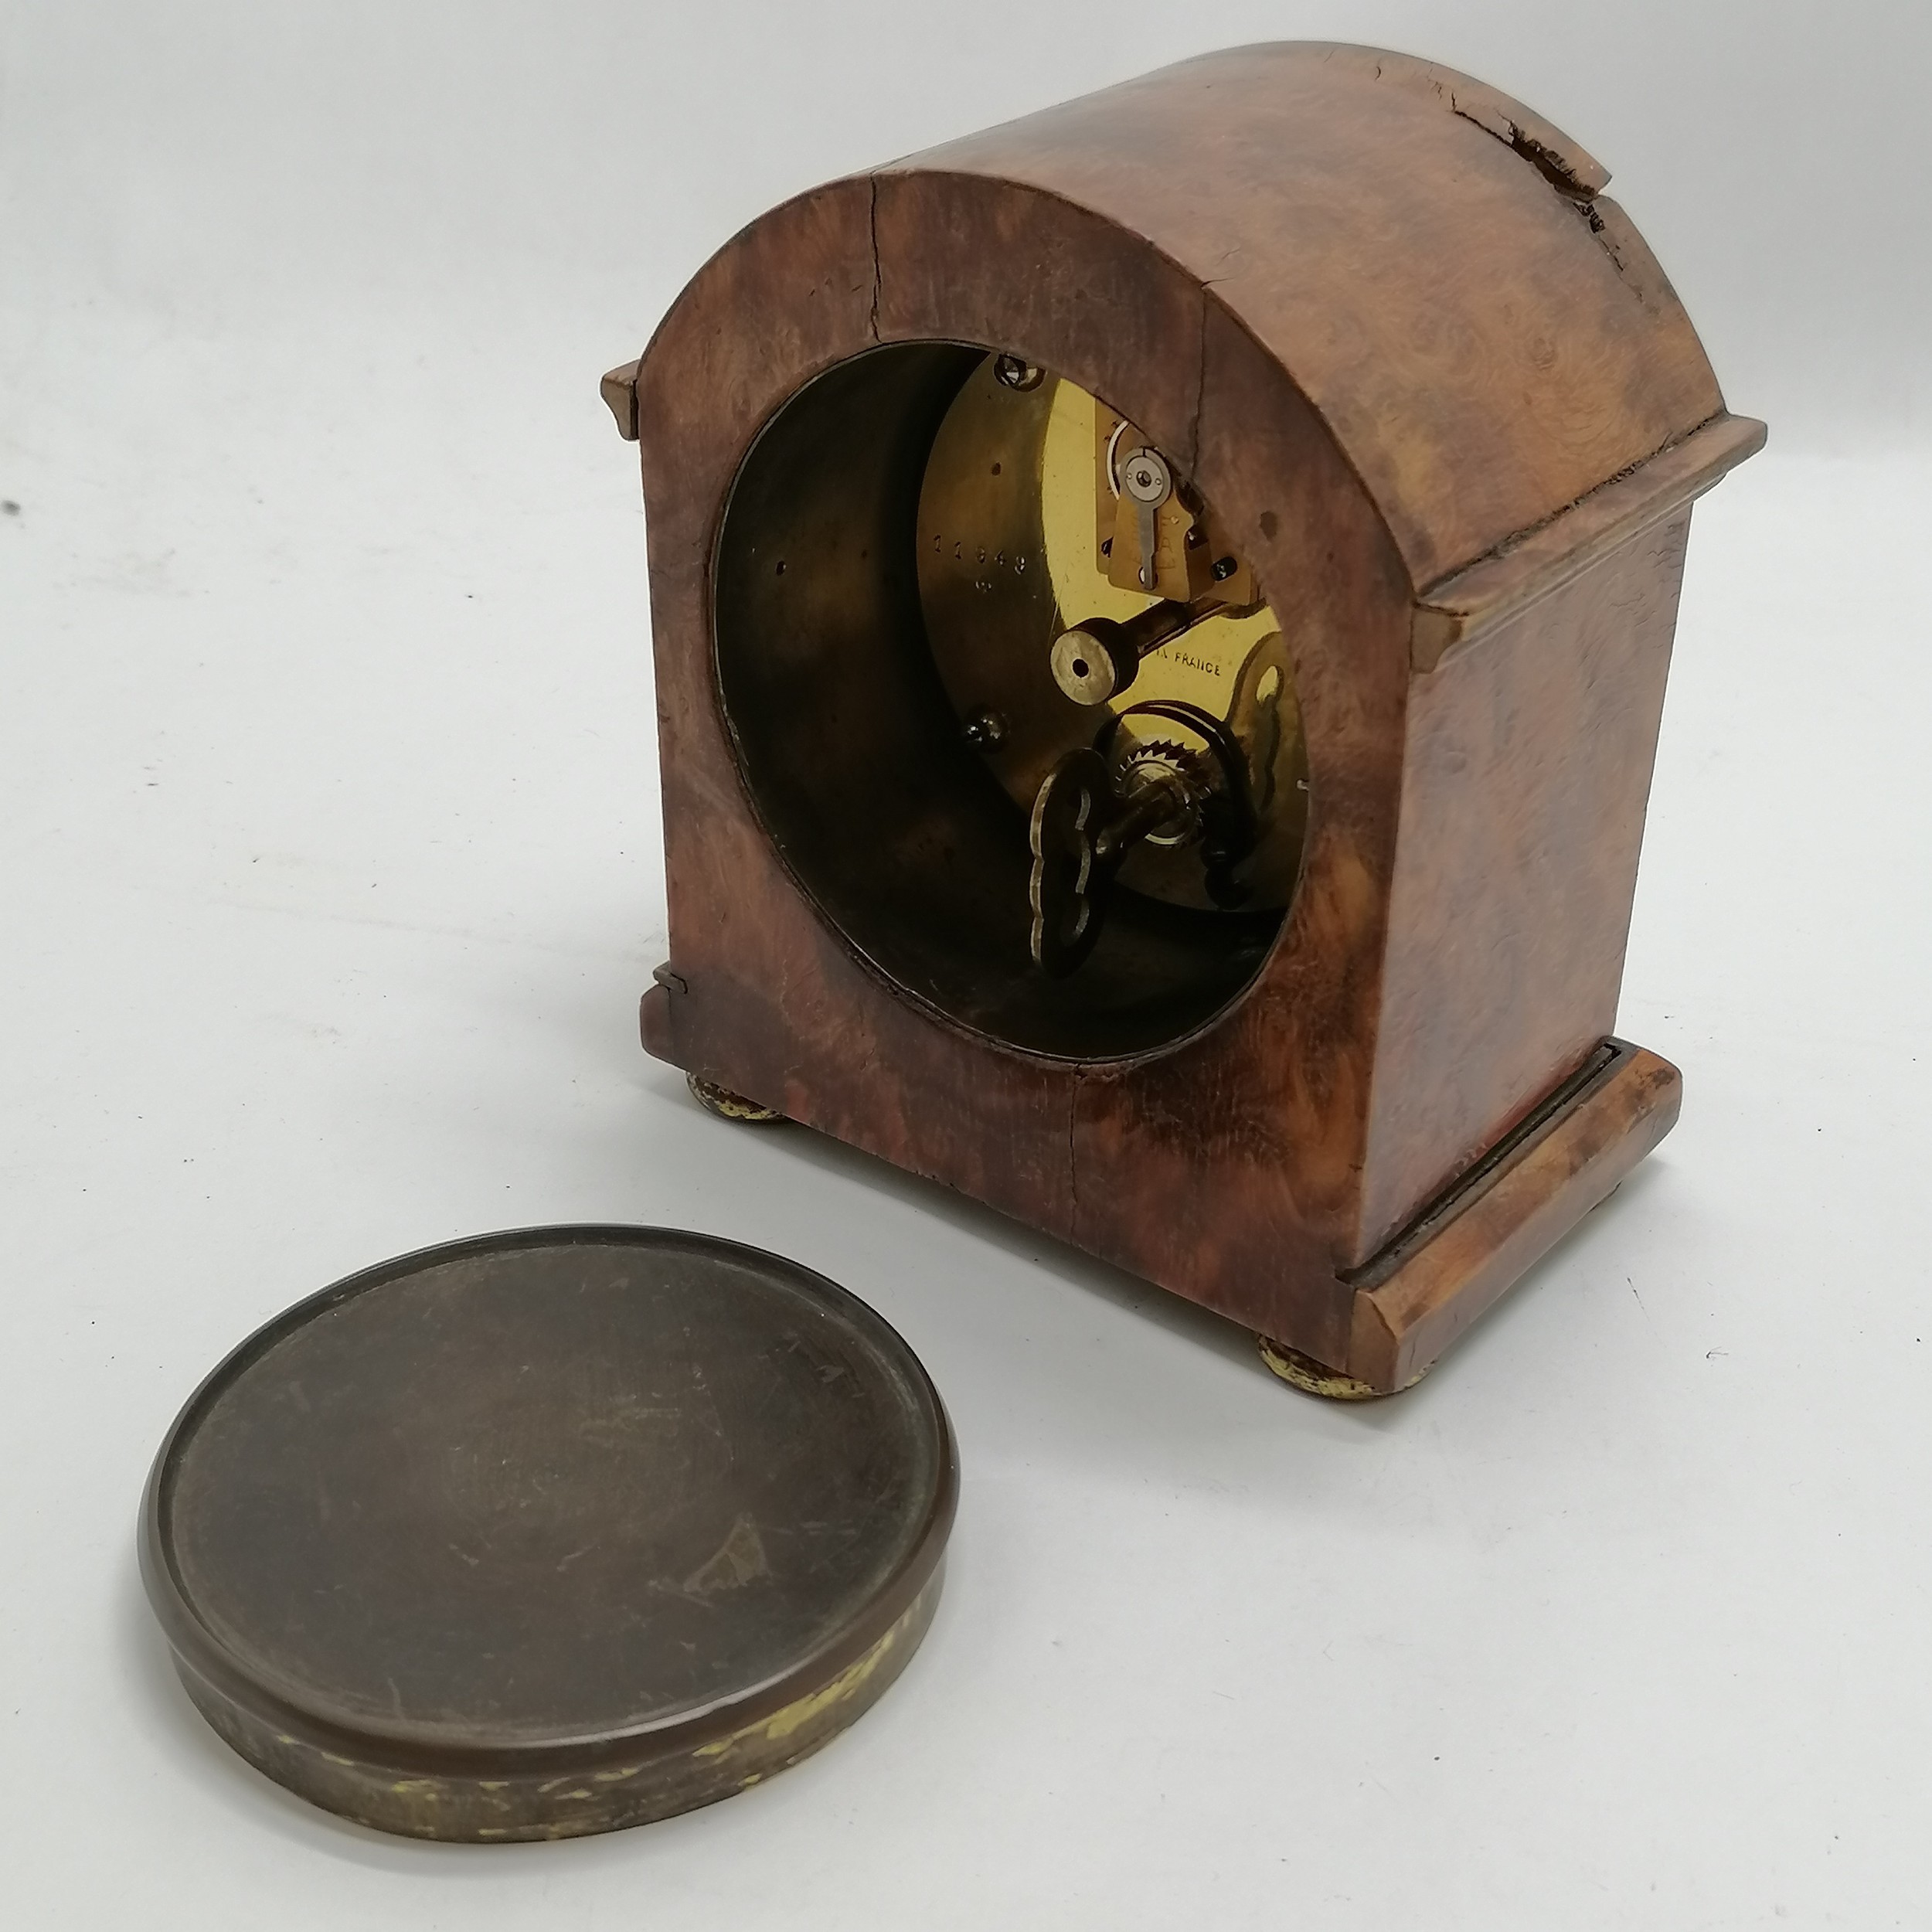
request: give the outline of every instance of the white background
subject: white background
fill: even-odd
[[[1932,1923],[1927,1513],[1928,809],[1932,240],[1923,179],[1932,38],[1922,6],[1384,0],[1384,4],[709,5],[16,0],[0,5],[0,1909],[22,1927],[1281,1927],[1471,1932]],[[1602,158],[1698,319],[1734,408],[1771,419],[1774,447],[1698,509],[1621,1022],[1685,1069],[1684,1121],[1658,1155],[1413,1395],[1358,1410],[1301,1399],[1264,1374],[1239,1332],[800,1130],[736,1131],[700,1114],[634,1041],[635,998],[665,950],[643,562],[634,465],[595,395],[715,245],[791,191],[1213,46],[1295,35],[1379,42],[1464,66],[1531,102]],[[389,1841],[310,1810],[232,1758],[179,1695],[138,1588],[131,1532],[145,1464],[180,1401],[232,1343],[291,1301],[390,1253],[493,1226],[582,1218],[675,1222],[770,1246],[828,1271],[882,1308],[923,1354],[954,1410],[965,1478],[947,1594],[926,1648],[876,1712],[809,1765],[707,1812],[596,1842],[483,1850]]]

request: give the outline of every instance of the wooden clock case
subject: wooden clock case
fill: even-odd
[[[1679,1112],[1678,1070],[1612,1035],[1692,499],[1763,444],[1763,425],[1731,416],[1681,303],[1587,153],[1536,114],[1480,83],[1398,54],[1291,43],[1218,53],[797,197],[740,233],[696,276],[640,361],[605,379],[605,397],[643,455],[672,954],[642,1001],[645,1046],[704,1083],[951,1186],[1250,1327],[1277,1369],[1324,1393],[1372,1395],[1403,1389],[1657,1144]],[[1287,641],[1306,747],[1307,818],[1298,885],[1266,948],[1149,1001],[1040,988],[1001,910],[1024,883],[1026,835],[967,804],[971,753],[936,738],[893,492],[922,458],[960,345],[1052,370],[1131,416],[1240,539]]]

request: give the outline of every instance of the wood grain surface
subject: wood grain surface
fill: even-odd
[[[1365,1305],[1356,1271],[1583,1066],[1612,1028],[1692,498],[1761,441],[1761,427],[1730,418],[1688,318],[1586,154],[1528,110],[1460,75],[1372,50],[1290,43],[1215,54],[794,199],[728,243],[667,316],[634,379],[649,532],[672,959],[644,1002],[646,1044],[675,1063],[1187,1294],[1379,1388],[1398,1387],[1457,1332],[1455,1280]],[[1301,886],[1273,952],[1247,992],[1204,1028],[1155,1052],[1083,1063],[1022,1051],[961,1026],[863,959],[785,866],[747,790],[718,695],[710,570],[733,480],[763,426],[818,375],[879,345],[936,339],[1009,350],[1076,381],[1145,427],[1237,532],[1290,641],[1308,742],[1311,806]],[[1596,1111],[1574,1155],[1512,1166],[1509,1210],[1478,1209],[1503,1182],[1495,1167],[1434,1236],[1475,1305],[1486,1304],[1663,1129],[1675,1074],[1647,1060],[1649,1102]]]

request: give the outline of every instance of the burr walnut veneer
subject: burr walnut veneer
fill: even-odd
[[[1475,81],[1398,54],[1287,43],[1213,54],[798,197],[752,223],[705,266],[606,398],[642,452],[662,749],[672,956],[643,999],[645,1046],[705,1081],[961,1191],[1246,1324],[1331,1390],[1379,1393],[1404,1386],[1658,1141],[1679,1110],[1677,1070],[1612,1034],[1692,498],[1762,444],[1762,425],[1730,415],[1683,308],[1587,154],[1529,111]],[[1146,448],[1286,658],[1298,763],[1261,774],[1294,808],[1299,872],[1276,897],[1238,879],[1214,899],[1122,885],[1090,961],[1056,978],[1027,954],[1028,815],[988,768],[1012,719],[1086,730],[1025,634],[1006,693],[961,727],[956,664],[943,665],[921,481],[964,410],[1036,411],[984,433],[1026,454],[1036,502],[1063,431],[1033,386],[1044,377],[1107,437]],[[963,584],[987,590],[988,633],[1032,553],[965,542]],[[1104,451],[1100,548],[1078,560],[1102,600],[1109,530],[1144,527],[1151,585],[1156,522],[1110,524]],[[1211,790],[1211,760],[1141,745]],[[1043,622],[1072,624],[1063,573]]]

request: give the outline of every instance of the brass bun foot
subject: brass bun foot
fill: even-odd
[[[1304,1393],[1334,1400],[1353,1402],[1378,1400],[1414,1386],[1421,1379],[1420,1373],[1396,1390],[1378,1389],[1363,1380],[1335,1370],[1313,1358],[1264,1335],[1257,1335],[1259,1351],[1264,1364],[1278,1377]]]
[[[780,1111],[764,1106],[692,1073],[686,1077],[689,1087],[693,1096],[705,1109],[722,1117],[746,1124],[770,1124],[782,1121],[785,1117]]]

